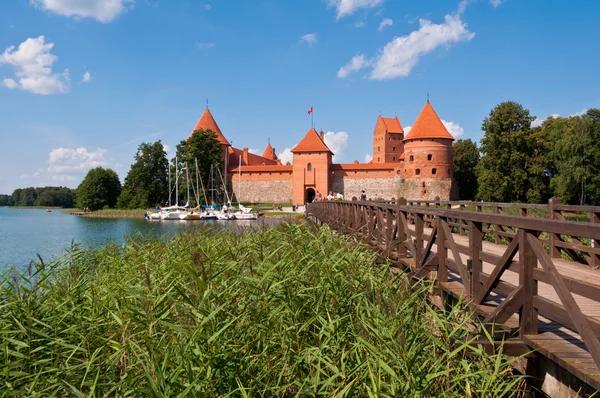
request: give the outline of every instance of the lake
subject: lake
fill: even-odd
[[[26,209],[0,208],[0,269],[14,266],[20,270],[26,269],[31,260],[36,259],[38,253],[46,262],[65,253],[65,249],[70,247],[72,241],[87,246],[98,246],[111,241],[122,243],[126,237],[139,233],[145,235],[169,237],[179,232],[209,228],[228,229],[235,229],[260,225],[281,223],[282,219],[266,218],[256,221],[146,221],[140,212],[140,219],[108,219],[86,218],[68,214],[61,214],[61,209],[52,209],[51,213],[43,209]]]

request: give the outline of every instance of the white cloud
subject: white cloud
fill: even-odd
[[[361,28],[365,26],[365,22],[364,20],[360,20],[356,22],[355,25],[356,28]]]
[[[257,155],[259,155],[259,153],[260,149],[258,148],[251,148],[247,151],[250,153]]]
[[[100,22],[105,23],[110,22],[116,18],[122,13],[133,7],[134,0],[43,0],[30,0],[30,3],[52,13],[64,16],[78,18],[92,18]]]
[[[106,149],[98,148],[92,152],[83,147],[75,149],[61,147],[53,150],[49,153],[48,166],[49,164],[48,171],[52,173],[80,172],[84,172],[92,168],[100,166],[106,166],[107,162],[104,157],[104,156],[107,151]]]
[[[490,0],[490,4],[495,8],[502,4],[505,0]]]
[[[382,4],[383,4],[384,0],[329,0],[329,5],[335,7],[337,12],[336,19],[338,20],[348,15],[352,14],[359,9],[364,8],[374,8]]]
[[[211,10],[211,4],[205,4],[204,7],[206,10]]]
[[[442,119],[441,120],[442,122],[448,131],[454,138],[458,138],[464,134],[464,130],[458,123],[450,121],[446,121]]]
[[[285,148],[284,150],[277,155],[283,165],[287,164],[288,161],[291,165],[293,158],[293,153],[291,152],[291,148]]]
[[[406,137],[411,129],[413,127],[411,126],[406,126],[403,128],[404,132],[404,136]]]
[[[72,175],[64,174],[60,174],[56,175],[53,175],[52,178],[53,180],[58,181],[71,181],[75,180],[76,177]]]
[[[347,147],[348,141],[348,135],[346,131],[342,131],[335,133],[330,131],[324,134],[324,141],[327,146],[334,154],[333,159],[334,161],[338,160],[344,156],[343,150]]]
[[[5,87],[12,89],[19,88],[26,91],[44,95],[61,93],[65,93],[69,91],[70,76],[67,68],[62,74],[52,73],[52,65],[58,58],[50,52],[55,43],[45,43],[45,38],[43,35],[36,38],[29,38],[22,42],[16,50],[14,46],[8,47],[0,56],[0,64],[7,64],[13,66],[15,70],[15,75],[18,79],[18,82],[13,79],[4,79],[2,83]]]
[[[464,1],[459,4],[459,11],[455,14],[446,15],[443,23],[435,24],[428,20],[420,19],[420,27],[408,35],[395,38],[384,46],[373,59],[366,59],[361,54],[362,58],[355,60],[356,56],[338,72],[338,77],[345,77],[351,72],[369,66],[374,67],[369,78],[377,80],[382,80],[408,76],[413,68],[419,61],[422,56],[432,52],[440,46],[448,46],[452,43],[471,40],[476,34],[468,31],[467,26],[461,19],[461,14],[468,2]],[[362,61],[356,65],[355,61]]]
[[[196,42],[195,44],[195,48],[201,50],[205,50],[213,48],[215,45],[214,43],[206,42]]]
[[[556,118],[560,117],[562,115],[558,114],[553,114],[545,118],[537,118],[531,123],[531,127],[537,127],[543,124],[543,122],[549,118],[549,117]],[[573,116],[572,114],[571,116]]]
[[[310,33],[305,35],[300,38],[300,43],[306,43],[310,46],[312,46],[317,40],[317,34],[315,33]]]
[[[391,26],[393,24],[393,20],[389,18],[384,18],[380,23],[377,30],[380,31],[387,26]]]
[[[91,76],[90,72],[86,71],[82,77],[82,78],[81,82],[86,83],[90,81],[91,80]]]
[[[365,157],[365,163],[369,163],[373,158],[374,157],[370,154],[366,154]]]
[[[337,78],[346,78],[351,72],[359,70],[368,66],[371,64],[371,61],[366,59],[365,58],[364,54],[360,54],[355,56],[345,65],[340,68],[337,74]]]
[[[580,111],[581,112],[577,112],[575,113],[570,115],[570,117],[577,116],[581,116],[585,114],[588,110],[589,109],[585,108]]]

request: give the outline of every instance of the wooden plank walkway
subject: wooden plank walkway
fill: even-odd
[[[547,318],[541,311],[538,323],[539,335],[525,335],[526,343],[537,352],[551,359],[595,388],[600,390],[600,368],[597,366],[579,334],[572,330]],[[553,259],[560,274],[596,287],[600,290],[600,270],[575,262],[561,259]],[[574,298],[584,314],[600,321],[600,303],[574,293]],[[538,282],[538,295],[560,306],[561,301],[554,287],[548,283]],[[450,271],[450,284],[447,289],[456,296],[464,292],[460,274],[456,271]],[[484,241],[482,245],[482,252],[500,257],[506,252],[507,246]],[[515,288],[519,285],[519,274],[509,267],[502,276],[501,281]],[[507,293],[496,289],[493,296],[488,298],[483,304],[491,308],[495,308],[503,302]],[[465,249],[469,249],[469,237],[453,233],[453,238],[457,245]],[[496,267],[489,262],[483,261],[481,273],[490,276]],[[517,313],[505,324],[511,328],[518,328],[519,322]],[[425,244],[429,241],[433,228],[424,228],[423,232]],[[463,253],[459,254],[464,263],[469,259],[469,255]],[[432,252],[438,253],[438,243],[433,243]],[[409,225],[410,230],[415,233],[415,225]],[[450,250],[447,255],[455,261]],[[519,256],[518,250],[515,259]]]

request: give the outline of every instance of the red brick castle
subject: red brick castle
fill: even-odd
[[[292,150],[293,158],[292,164],[282,164],[275,154],[275,150],[269,143],[261,156],[249,153],[247,146],[242,149],[234,148],[224,136],[207,107],[193,131],[200,129],[214,131],[221,145],[226,178],[231,182],[234,194],[240,192],[244,202],[304,203],[309,202],[320,193],[324,198],[330,191],[341,192],[347,200],[359,196],[364,189],[369,198],[389,199],[403,197],[410,199],[433,199],[438,196],[443,200],[451,199],[453,169],[452,156],[452,146],[454,139],[445,127],[429,102],[427,102],[407,136],[398,117],[390,118],[378,117],[373,136],[373,158],[371,162],[362,164],[357,161],[349,164],[332,163],[333,152],[325,144],[324,135],[311,128]]]

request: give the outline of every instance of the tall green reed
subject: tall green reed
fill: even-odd
[[[73,249],[54,264],[36,264],[35,271],[16,276],[6,273],[2,280],[0,316],[0,389],[6,396],[244,396],[501,396],[514,394],[520,378],[511,373],[510,361],[501,355],[487,355],[471,344],[469,331],[474,325],[472,318],[459,308],[442,314],[424,298],[431,285],[409,286],[406,280],[392,274],[386,265],[375,265],[375,255],[362,245],[323,229],[315,230],[301,224],[286,224],[278,227],[232,232],[207,231],[179,235],[167,241],[138,237],[128,240],[124,246],[110,245],[94,250]]]

